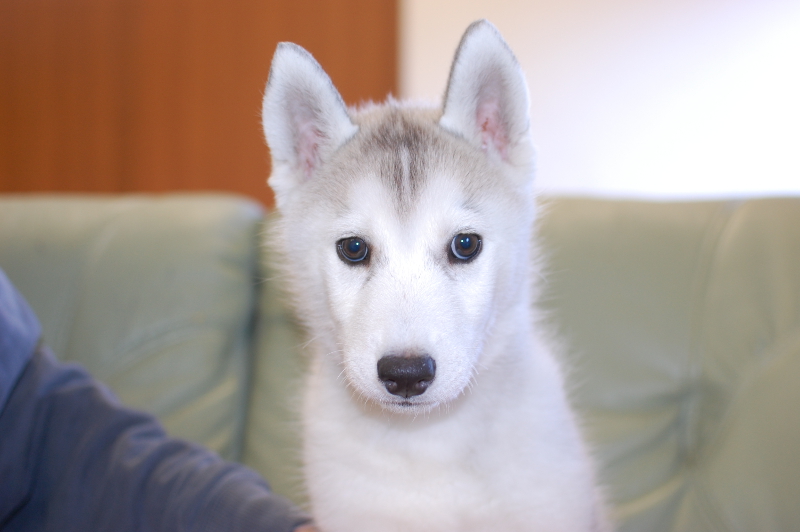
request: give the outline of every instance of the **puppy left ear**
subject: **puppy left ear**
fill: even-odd
[[[521,142],[529,142],[529,105],[527,85],[520,67],[514,55],[494,25],[484,19],[470,25],[461,40],[452,65],[445,98],[443,115],[439,122],[442,127],[465,138],[489,154],[494,153],[506,162],[512,162],[515,149]]]

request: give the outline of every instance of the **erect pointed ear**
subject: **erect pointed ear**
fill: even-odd
[[[341,97],[328,76],[313,57],[303,47],[290,43],[280,43],[274,55],[263,101],[262,120],[265,136],[272,156],[272,174],[268,182],[275,192],[278,205],[300,184],[312,178],[320,166],[330,155],[359,129],[352,122]]]
[[[439,122],[442,127],[465,138],[489,153],[496,153],[502,160],[513,160],[514,150],[521,141],[529,141],[529,105],[527,85],[520,67],[514,55],[496,28],[487,20],[480,20],[470,25],[461,40],[452,65],[445,98],[443,115]]]

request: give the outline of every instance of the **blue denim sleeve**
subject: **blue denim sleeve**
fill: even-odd
[[[46,348],[37,347],[39,331],[35,316],[0,271],[0,390],[6,397],[0,408],[0,529],[4,531],[264,531],[289,532],[309,519],[284,499],[272,493],[257,473],[239,464],[230,463],[198,445],[168,437],[158,422],[151,416],[123,407],[109,390],[78,366],[60,364]]]

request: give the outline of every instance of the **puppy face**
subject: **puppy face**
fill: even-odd
[[[438,126],[431,113],[376,107],[355,118],[360,131],[337,153],[283,216],[292,227],[283,234],[306,251],[298,267],[308,284],[301,291],[317,294],[317,300],[304,303],[314,317],[312,333],[330,338],[329,353],[341,363],[345,380],[357,396],[396,412],[420,413],[459,397],[482,364],[489,364],[483,349],[498,310],[509,306],[524,274],[519,265],[526,262],[530,216],[526,191],[504,174],[504,166]],[[412,379],[393,390],[396,373],[380,374],[379,365],[384,357],[399,357],[401,378]],[[432,361],[415,376],[413,372],[427,356]]]

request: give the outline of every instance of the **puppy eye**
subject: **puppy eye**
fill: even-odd
[[[453,239],[450,246],[451,258],[463,262],[467,262],[473,259],[480,252],[482,243],[479,235],[475,234],[458,234]]]
[[[341,239],[337,243],[337,250],[340,258],[346,263],[359,263],[363,261],[367,258],[369,249],[366,243],[362,238],[355,237]]]

